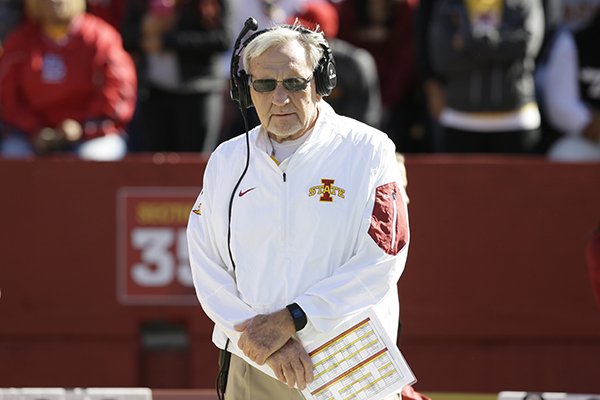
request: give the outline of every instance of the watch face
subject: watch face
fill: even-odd
[[[292,310],[292,314],[294,319],[301,318],[303,314],[301,310],[298,308],[294,307]]]

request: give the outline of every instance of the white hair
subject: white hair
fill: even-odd
[[[292,25],[278,25],[259,34],[247,44],[244,50],[243,59],[244,68],[248,74],[251,74],[250,67],[251,61],[261,55],[269,49],[275,46],[279,46],[289,42],[298,41],[305,50],[308,65],[314,70],[324,53],[324,48],[329,46],[322,32],[309,30],[296,22]]]

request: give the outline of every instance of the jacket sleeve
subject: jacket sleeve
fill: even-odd
[[[226,243],[217,243],[216,236],[213,228],[217,219],[223,217],[215,213],[215,201],[222,202],[230,199],[215,199],[214,191],[218,184],[215,173],[218,169],[215,165],[215,157],[211,156],[205,171],[203,188],[190,215],[187,230],[187,236],[191,269],[194,284],[199,301],[207,316],[221,328],[227,331],[227,335],[231,338],[235,337],[234,325],[257,315],[239,296],[235,279],[234,271],[224,259],[228,254],[223,250]]]
[[[344,319],[379,303],[392,291],[397,292],[397,283],[403,271],[408,251],[409,231],[407,209],[401,190],[402,186],[399,167],[392,146],[386,150],[370,195],[370,200],[363,210],[361,234],[357,241],[355,254],[346,262],[338,267],[333,275],[315,284],[295,300],[307,314],[310,326],[320,334],[331,330]]]
[[[99,41],[96,55],[94,79],[96,83],[95,95],[82,111],[82,115],[77,119],[83,122],[109,120],[113,122],[115,126],[122,128],[131,120],[136,105],[137,87],[137,78],[134,64],[130,56],[123,48],[121,40],[117,32],[107,25],[105,27],[111,30]],[[96,136],[104,134],[101,122],[97,129],[85,132],[87,136]]]
[[[579,135],[591,120],[591,112],[581,100],[580,91],[578,83],[578,58],[576,46],[571,31],[563,30],[558,34],[548,60],[542,90],[545,110],[548,119],[551,124],[562,132],[571,135]]]
[[[30,107],[25,104],[21,90],[21,72],[26,69],[25,66],[29,59],[26,48],[22,42],[24,36],[20,34],[14,34],[9,36],[5,44],[4,52],[0,58],[0,118],[3,123],[28,135],[32,135],[45,126],[45,122]]]

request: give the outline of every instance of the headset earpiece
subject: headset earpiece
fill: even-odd
[[[249,77],[245,70],[240,70],[236,79],[238,80],[239,102],[242,108],[249,108],[253,106],[250,90],[249,81]]]
[[[239,91],[238,86],[239,88],[239,84],[237,81],[237,77],[233,75],[230,79],[230,98],[238,103],[240,98],[239,95]]]
[[[316,83],[316,90],[319,95],[326,96],[330,94],[337,84],[337,77],[335,64],[329,47],[322,45],[323,51],[323,55],[313,73]]]
[[[241,107],[245,108],[249,108],[253,106],[250,93],[249,84],[249,78],[247,74],[244,70],[239,70],[236,74],[231,76],[230,91],[230,95],[231,99],[239,103]]]

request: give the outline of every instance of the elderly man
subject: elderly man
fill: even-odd
[[[383,322],[390,337],[396,339],[399,320],[397,283],[406,262],[409,234],[406,204],[394,146],[386,134],[355,120],[337,115],[323,99],[336,84],[335,66],[327,43],[322,34],[297,25],[284,25],[257,32],[243,43],[243,66],[248,70],[232,71],[232,93],[244,109],[254,105],[261,123],[246,133],[221,144],[211,156],[205,171],[203,188],[190,215],[187,234],[194,283],[201,306],[215,324],[213,341],[219,348],[232,353],[225,399],[303,399],[300,391],[313,379],[312,364],[303,344],[317,340],[361,311],[371,309]]]

